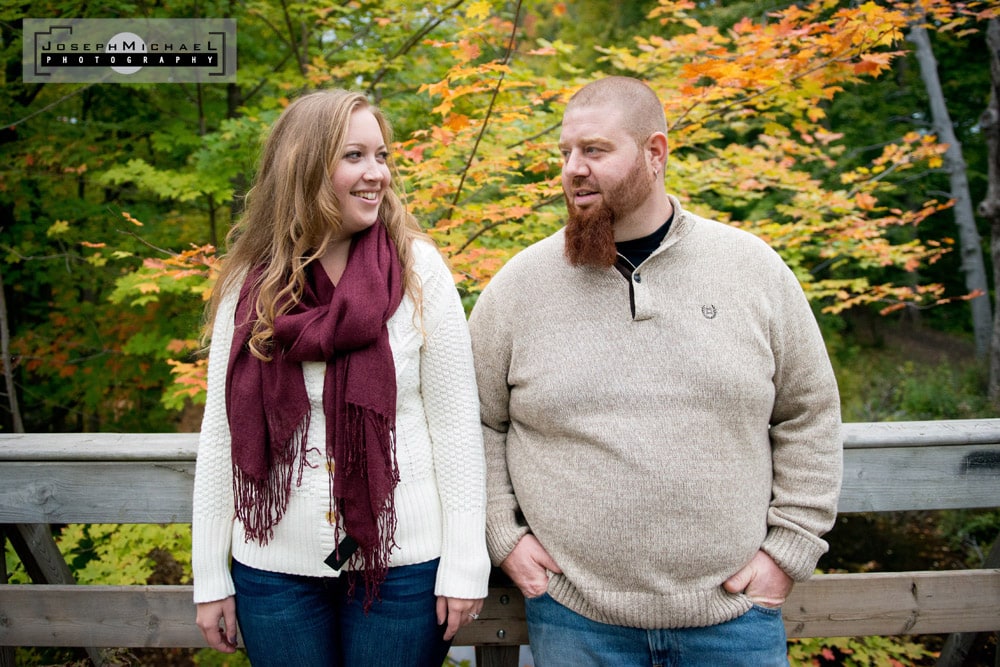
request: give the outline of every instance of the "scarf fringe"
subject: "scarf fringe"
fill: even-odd
[[[233,486],[237,519],[243,524],[246,538],[265,546],[273,536],[274,528],[285,512],[291,493],[293,475],[297,472],[298,484],[301,480],[305,458],[306,436],[310,419],[308,413],[287,442],[269,449],[271,453],[281,455],[271,461],[269,474],[263,480],[249,475],[237,465],[233,465]]]
[[[339,464],[347,474],[360,474],[363,478],[368,479],[368,465],[369,445],[375,441],[379,447],[379,455],[385,460],[390,482],[394,485],[399,482],[399,472],[395,454],[395,432],[394,425],[388,417],[372,409],[348,402],[346,431],[347,443],[345,460]]]
[[[363,559],[365,590],[365,598],[362,609],[367,613],[376,599],[381,600],[379,588],[387,576],[389,559],[392,549],[398,547],[394,539],[396,524],[395,514],[388,508],[390,504],[387,500],[387,510],[380,512],[378,522],[380,538],[375,550],[367,550],[362,554]]]
[[[399,547],[394,538],[397,523],[395,514],[391,507],[392,503],[388,499],[378,517],[379,539],[374,549],[359,548],[358,554],[355,558],[361,557],[361,577],[364,581],[365,591],[365,598],[363,602],[363,610],[367,614],[375,601],[381,601],[379,589],[387,576],[389,558],[393,549]],[[347,596],[352,599],[356,592],[357,576],[349,575],[349,583]],[[341,530],[338,525],[336,537],[339,545]]]
[[[335,475],[342,475],[368,480],[367,488],[370,494],[384,493],[384,498],[370,497],[371,504],[380,503],[375,517],[377,536],[373,543],[360,545],[358,550],[365,587],[364,609],[366,614],[375,600],[380,600],[379,588],[386,578],[392,550],[399,547],[394,538],[397,524],[394,500],[394,490],[400,478],[395,452],[395,427],[386,416],[357,404],[347,403],[346,444],[343,463],[338,464]],[[387,472],[387,479],[371,480],[368,463],[373,443],[378,443],[377,455],[386,463],[376,469]],[[351,501],[351,498],[337,497],[338,506]],[[353,580],[348,593],[353,596],[354,586]]]

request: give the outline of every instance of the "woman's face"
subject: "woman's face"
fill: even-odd
[[[339,202],[343,228],[340,237],[346,238],[373,225],[377,221],[381,203],[386,191],[390,186],[390,174],[387,162],[388,152],[377,119],[369,109],[358,109],[353,112],[350,118],[345,146],[335,166],[333,177],[333,188]]]

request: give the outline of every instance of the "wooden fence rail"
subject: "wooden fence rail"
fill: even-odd
[[[73,586],[68,567],[54,548],[47,524],[78,523],[189,523],[197,434],[0,434],[0,522],[35,584],[27,585],[0,584],[0,646],[199,647],[204,643],[195,625],[191,586]],[[1000,419],[851,424],[844,425],[845,476],[839,507],[841,513],[1000,507]],[[969,570],[817,575],[796,586],[783,609],[789,637],[970,633],[1000,630],[1000,567],[996,547],[984,567]],[[480,619],[460,632],[455,645],[476,647],[478,666],[517,665],[517,647],[527,643],[523,598],[517,590],[497,576]],[[91,648],[92,658],[100,660],[99,652]]]

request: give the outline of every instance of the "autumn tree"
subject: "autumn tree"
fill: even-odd
[[[988,34],[988,43],[990,47],[991,92],[988,107],[983,111],[981,122],[988,144],[988,185],[986,194],[979,206],[980,213],[989,221],[991,230],[991,255],[993,263],[994,287],[1000,286],[1000,19],[994,18],[989,21]],[[1000,406],[1000,300],[998,300],[994,309],[994,318],[990,349],[989,396],[994,405]],[[996,295],[1000,299],[1000,287]]]
[[[672,153],[666,186],[695,211],[746,228],[770,242],[798,274],[809,294],[831,313],[869,302],[885,310],[950,298],[940,285],[901,281],[904,272],[937,260],[949,249],[946,241],[901,234],[948,205],[927,195],[902,207],[894,198],[908,176],[940,163],[943,146],[917,131],[897,138],[865,162],[842,168],[837,158],[847,149],[838,128],[829,126],[826,110],[842,89],[884,74],[905,47],[906,14],[895,3],[840,6],[830,2],[804,3],[715,25],[702,21],[695,3],[684,1],[639,2],[602,38],[573,40],[594,9],[584,3],[444,2],[433,12],[413,0],[361,1],[334,6],[311,0],[294,4],[178,3],[170,11],[237,17],[240,43],[239,83],[226,86],[24,86],[15,76],[16,15],[7,15],[7,81],[2,102],[7,114],[0,193],[0,235],[21,387],[60,418],[54,423],[38,408],[29,428],[158,428],[170,417],[150,405],[175,378],[166,402],[175,407],[203,394],[203,360],[196,353],[202,303],[211,286],[214,259],[253,169],[260,136],[290,99],[311,87],[340,86],[363,89],[384,107],[397,129],[396,153],[411,207],[448,255],[468,305],[506,258],[561,226],[563,215],[556,142],[563,104],[579,85],[604,74],[627,74],[646,79],[665,100]],[[49,2],[37,15],[58,14],[65,3]]]
[[[450,30],[459,1],[432,14],[416,2],[357,2],[335,7],[322,2],[281,3],[186,2],[147,6],[142,10],[154,18],[227,15],[238,19],[240,48],[239,83],[228,85],[155,85],[24,84],[20,79],[21,17],[136,15],[134,3],[120,2],[91,7],[57,0],[0,7],[5,84],[0,91],[0,152],[0,246],[11,333],[11,363],[4,365],[22,392],[28,430],[169,430],[176,417],[161,408],[161,393],[177,377],[182,391],[167,398],[171,408],[184,403],[188,379],[202,372],[195,352],[206,280],[211,280],[211,257],[225,235],[255,163],[258,139],[291,97],[320,85],[363,87],[375,97],[394,97],[400,117],[418,117],[413,95],[420,81],[442,75],[427,39]]]
[[[985,359],[988,353],[993,323],[989,297],[989,283],[983,258],[982,243],[976,223],[966,167],[961,143],[957,138],[938,75],[938,69],[928,30],[924,25],[922,15],[914,18],[907,35],[908,40],[914,43],[916,55],[930,103],[934,132],[947,147],[944,157],[950,183],[949,191],[954,201],[954,216],[960,239],[961,269],[965,276],[965,283],[970,293],[976,295],[971,300],[972,321],[976,351],[979,356]]]
[[[943,148],[931,138],[913,133],[890,145],[868,165],[842,174],[830,185],[827,173],[835,164],[840,134],[823,127],[824,105],[847,83],[883,73],[898,52],[907,20],[902,12],[870,5],[854,9],[830,8],[830,3],[793,6],[756,22],[744,19],[726,31],[696,21],[694,2],[660,2],[649,15],[659,28],[626,44],[598,47],[595,69],[539,79],[531,71],[553,71],[549,64],[574,48],[540,34],[533,40],[522,39],[513,53],[508,53],[504,36],[517,30],[497,18],[469,29],[444,45],[454,58],[453,75],[424,87],[435,102],[435,127],[415,133],[403,146],[413,205],[445,247],[473,293],[510,254],[562,224],[555,144],[562,103],[577,85],[602,73],[624,73],[645,79],[661,94],[670,127],[672,155],[666,186],[698,211],[743,227],[767,239],[797,272],[809,293],[833,313],[861,303],[879,303],[889,310],[910,302],[942,300],[940,285],[910,286],[869,280],[869,269],[892,266],[905,269],[936,260],[946,249],[941,243],[893,242],[890,230],[918,223],[947,204],[928,198],[913,210],[886,209],[878,201],[905,171],[939,163]],[[552,15],[563,21],[572,8],[555,4]]]

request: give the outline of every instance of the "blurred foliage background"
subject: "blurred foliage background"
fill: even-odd
[[[0,432],[100,432],[197,431],[204,392],[203,309],[226,236],[254,170],[260,139],[287,101],[312,88],[338,86],[363,90],[384,109],[396,128],[394,156],[410,206],[447,255],[467,307],[504,260],[563,224],[557,141],[562,106],[575,87],[607,73],[640,76],[661,93],[670,126],[671,156],[667,186],[689,209],[748,229],[769,241],[795,270],[815,306],[838,376],[845,422],[1000,417],[987,395],[988,367],[976,346],[942,147],[933,131],[928,95],[906,34],[916,25],[927,26],[974,204],[986,197],[988,151],[980,120],[992,94],[985,29],[997,2],[789,2],[777,0],[477,1],[348,0],[342,3],[209,0],[0,2],[0,291],[12,387],[0,390]],[[233,84],[25,84],[21,77],[22,20],[27,17],[232,17],[238,21],[238,82]],[[820,563],[825,570],[921,569],[976,566],[1000,531],[999,512],[945,512],[914,515],[842,517],[830,538],[835,556]],[[57,539],[79,581],[107,583],[175,583],[190,580],[187,526],[57,526]],[[793,664],[932,664],[940,637],[793,641]],[[235,664],[223,655],[182,651],[122,655],[123,664]],[[20,651],[22,664],[69,664],[77,658],[65,652]],[[989,224],[976,219],[989,276]],[[24,581],[24,572],[8,548],[7,568],[13,581]]]

